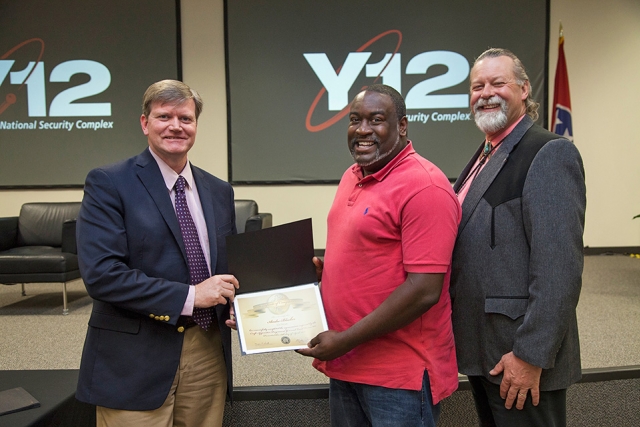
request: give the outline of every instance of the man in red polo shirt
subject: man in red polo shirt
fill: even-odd
[[[407,120],[404,99],[395,89],[384,85],[373,85],[358,94],[352,102],[349,116],[348,145],[355,162],[343,175],[328,217],[328,232],[324,263],[314,259],[322,280],[321,291],[330,330],[317,335],[300,354],[316,358],[313,363],[316,368],[330,377],[331,426],[435,426],[439,415],[439,402],[457,389],[457,368],[451,322],[449,283],[451,258],[461,214],[460,206],[447,178],[436,166],[416,153],[407,137]]]

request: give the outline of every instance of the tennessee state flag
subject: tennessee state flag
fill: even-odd
[[[552,132],[563,136],[572,141],[573,141],[573,134],[570,96],[568,76],[564,52],[564,39],[562,25],[560,25],[558,59],[555,77],[553,104],[554,111],[551,128]]]

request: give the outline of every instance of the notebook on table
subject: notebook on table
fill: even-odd
[[[28,409],[40,407],[40,402],[29,393],[21,387],[17,387],[9,390],[0,391],[0,416]]]

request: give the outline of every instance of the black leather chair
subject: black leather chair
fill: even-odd
[[[242,199],[236,199],[235,202],[236,226],[238,234],[251,231],[255,231],[272,226],[272,213],[259,213],[258,205],[254,200]]]
[[[8,217],[0,218],[0,283],[8,285],[22,283],[22,294],[25,295],[25,283],[38,283],[61,282],[63,286],[63,314],[68,315],[66,283],[80,277],[76,245],[76,219],[80,208],[81,202],[66,202],[64,203],[27,203],[22,206],[19,217]]]

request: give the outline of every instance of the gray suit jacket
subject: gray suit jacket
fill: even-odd
[[[540,390],[563,389],[580,379],[581,372],[576,310],[580,291],[583,265],[583,235],[586,194],[582,161],[577,148],[569,141],[545,130],[525,116],[509,135],[472,183],[462,205],[463,213],[453,257],[451,283],[452,315],[459,370],[462,374],[484,376],[499,385],[502,376],[492,377],[489,373],[503,355],[511,351],[518,357],[543,369]],[[457,191],[479,154],[478,150],[458,179],[453,188]]]

